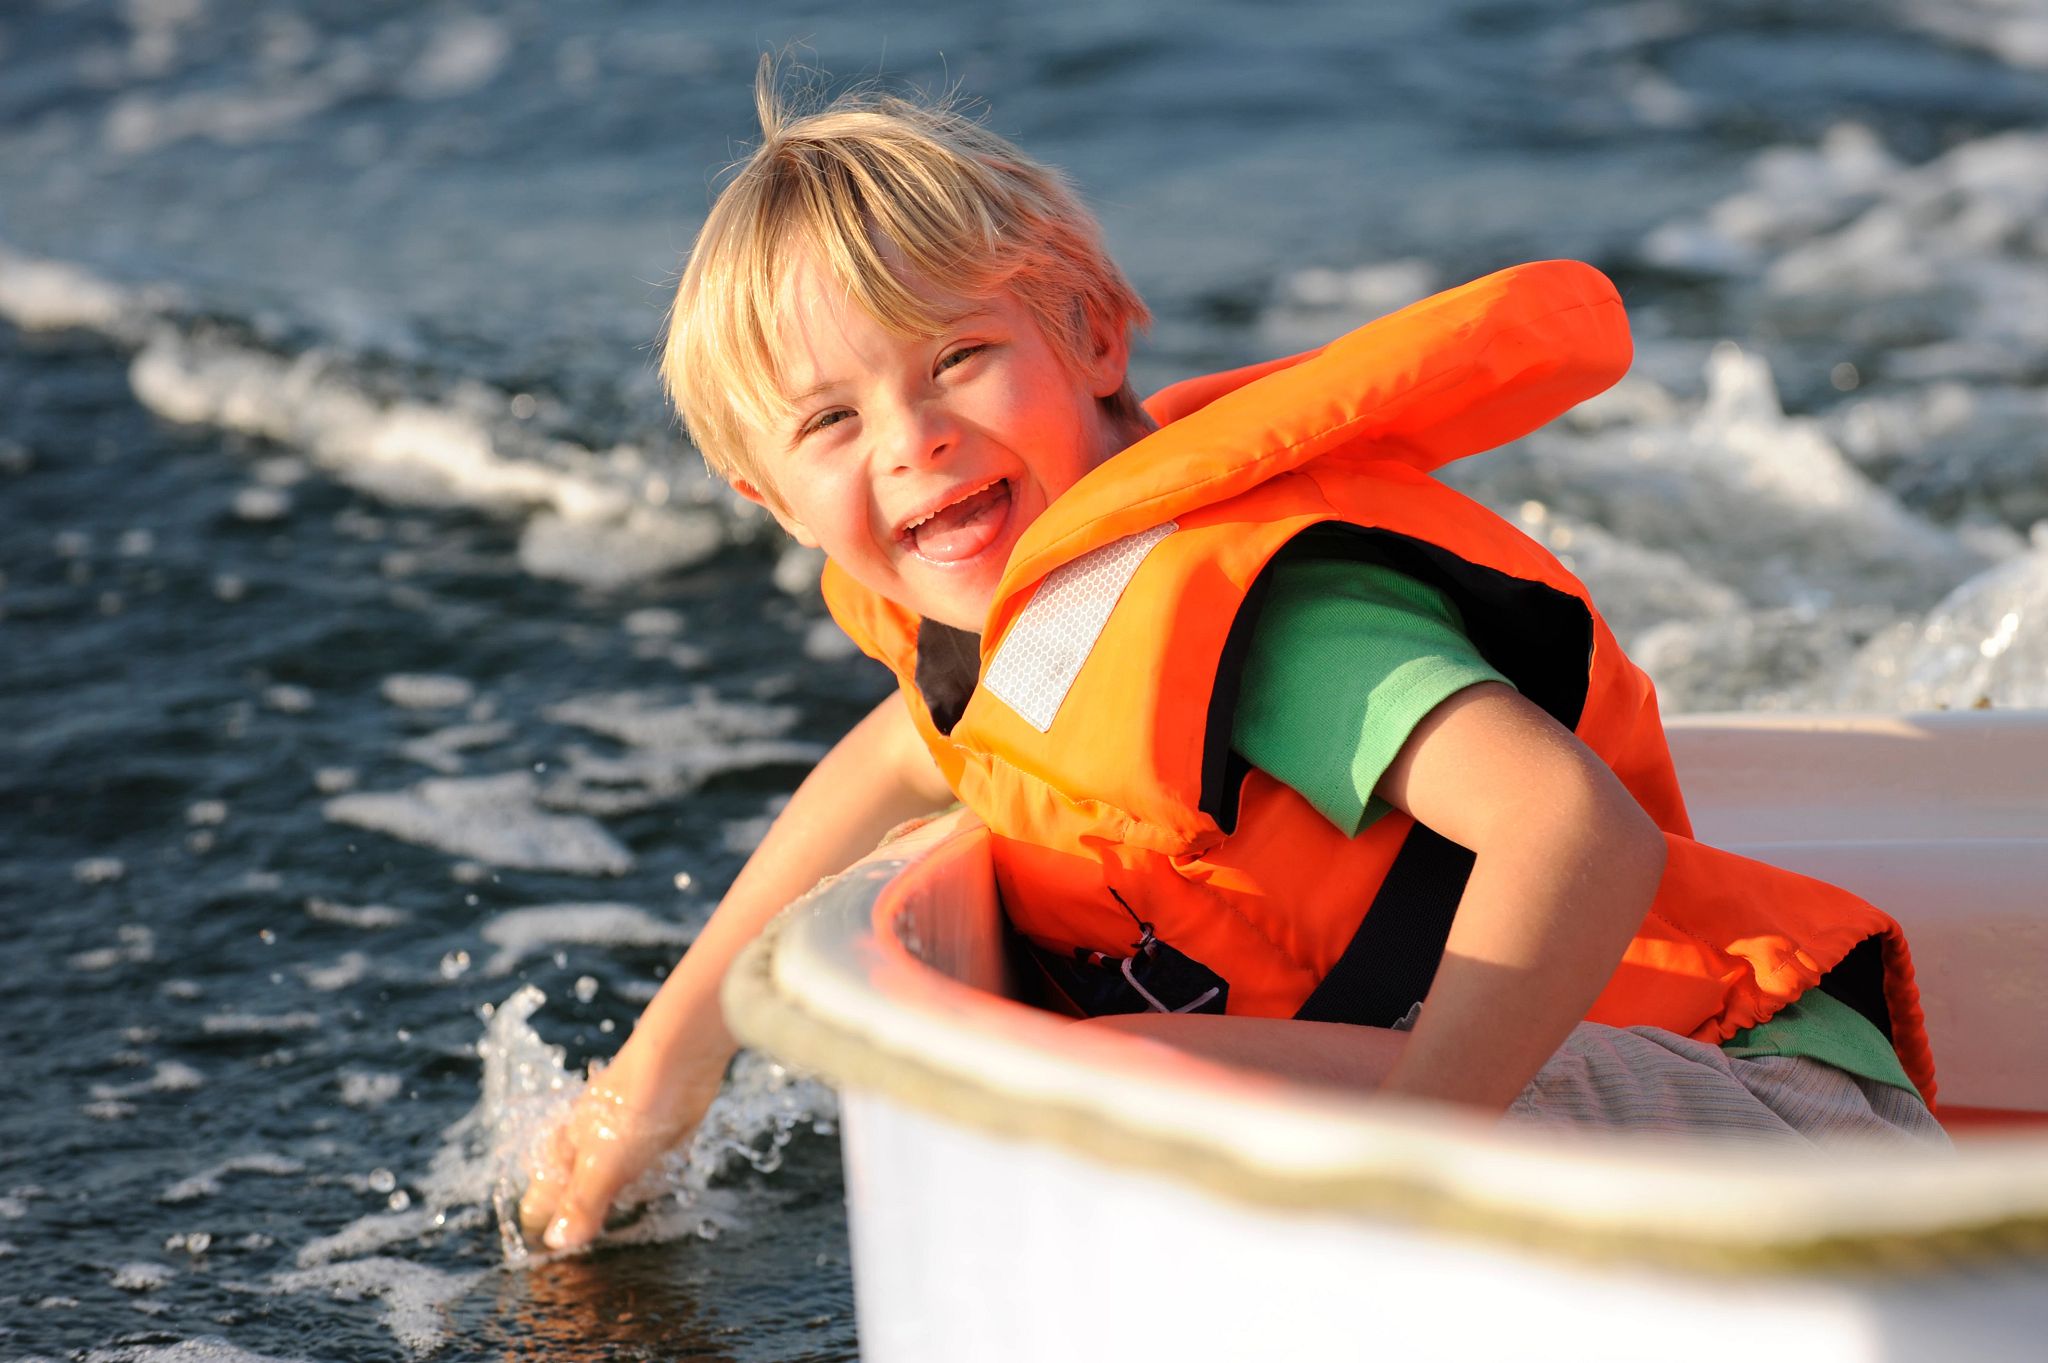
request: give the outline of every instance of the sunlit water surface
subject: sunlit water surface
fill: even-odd
[[[749,79],[760,50],[799,40],[836,73],[888,72],[986,97],[994,126],[1073,171],[1158,316],[1140,384],[1308,346],[1430,290],[1522,258],[1587,257],[1621,282],[1638,329],[1638,368],[1612,395],[1450,475],[1569,559],[1675,709],[2048,705],[2048,220],[2048,6],[2004,3],[1275,5],[808,6],[771,20],[744,6],[46,1],[0,17],[0,920],[0,1359],[851,1358],[857,1350],[831,1095],[749,1056],[692,1151],[651,1180],[652,1200],[587,1258],[532,1257],[500,1236],[520,1145],[618,1042],[807,764],[886,688],[821,617],[812,563],[703,477],[660,407],[649,346],[711,175],[747,138]]]

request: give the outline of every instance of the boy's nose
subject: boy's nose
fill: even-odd
[[[911,404],[905,411],[898,438],[892,442],[893,464],[897,470],[911,470],[925,467],[942,459],[956,448],[960,441],[960,424],[941,401]]]

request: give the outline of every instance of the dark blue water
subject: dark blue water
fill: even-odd
[[[1141,385],[1314,343],[1428,290],[1524,257],[1591,258],[1622,282],[1642,342],[1638,378],[1607,404],[1458,476],[1575,560],[1673,707],[2048,703],[2048,548],[2025,534],[2048,510],[2048,71],[2003,22],[2048,24],[2048,6],[1529,3],[946,6],[390,3],[52,0],[0,12],[0,854],[0,1359],[853,1358],[857,1344],[830,1102],[754,1071],[734,1095],[737,1139],[781,1154],[679,1189],[722,1229],[507,1268],[466,1141],[485,1014],[528,981],[549,996],[535,1025],[576,1064],[609,1053],[807,761],[884,691],[823,624],[806,562],[705,479],[658,400],[650,345],[715,172],[745,146],[757,56],[790,46],[830,72],[969,91],[998,129],[1073,173],[1160,319],[1137,364]]]

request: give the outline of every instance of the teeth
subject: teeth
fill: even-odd
[[[905,524],[901,533],[908,534],[946,509],[981,493],[1004,482],[1004,479],[998,478],[990,481]]]

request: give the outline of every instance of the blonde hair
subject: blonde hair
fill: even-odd
[[[903,336],[933,336],[942,329],[943,309],[914,291],[919,282],[959,299],[982,299],[1009,288],[1033,315],[1054,349],[1078,374],[1094,352],[1094,336],[1145,328],[1150,314],[1102,246],[1099,226],[1060,173],[1035,162],[945,101],[927,104],[862,91],[844,95],[811,113],[794,113],[785,102],[774,64],[764,57],[755,89],[763,139],[715,200],[684,269],[670,316],[661,369],[665,387],[706,463],[729,480],[745,480],[772,499],[774,489],[748,447],[748,433],[780,427],[794,411],[780,387],[778,306],[784,274],[808,254],[878,323]],[[1128,382],[1104,402],[1112,419],[1142,431],[1146,419]]]

